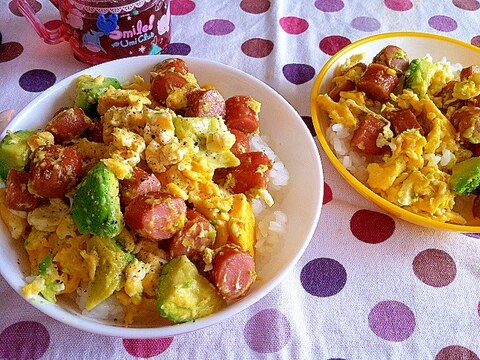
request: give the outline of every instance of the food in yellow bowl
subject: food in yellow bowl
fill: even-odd
[[[256,250],[265,234],[257,233],[257,215],[263,208],[273,205],[274,199],[267,186],[271,177],[278,188],[287,184],[288,174],[281,162],[260,136],[259,121],[260,103],[250,96],[240,95],[226,99],[212,86],[201,87],[182,59],[168,59],[154,66],[148,83],[139,77],[121,85],[116,79],[100,76],[80,75],[70,108],[61,108],[42,129],[9,132],[0,144],[0,178],[7,184],[0,192],[0,214],[14,240],[23,241],[30,263],[30,276],[22,291],[28,297],[40,294],[48,301],[56,302],[58,296],[72,299],[85,314],[96,317],[103,306],[111,318],[123,319],[126,325],[166,318],[175,323],[192,321],[219,311],[228,304],[245,296],[256,279]],[[286,220],[279,214],[279,231],[284,228]]]
[[[377,49],[376,55],[366,59],[361,53],[354,54],[336,68],[327,92],[315,96],[316,111],[327,112],[330,122],[324,133],[327,141],[341,163],[361,182],[380,197],[408,211],[429,219],[446,223],[474,225],[480,224],[480,198],[475,194],[479,192],[480,178],[479,158],[480,128],[480,68],[473,64],[462,65],[449,63],[446,59],[435,61],[427,54],[412,59],[401,47],[390,44]]]

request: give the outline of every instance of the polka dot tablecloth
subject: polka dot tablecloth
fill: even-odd
[[[337,173],[319,148],[325,174],[325,191],[322,213],[315,233],[307,250],[282,283],[263,299],[245,311],[219,324],[187,335],[145,340],[99,336],[80,331],[44,316],[20,297],[0,278],[0,359],[289,359],[480,359],[480,240],[471,235],[434,231],[406,223],[387,214],[354,192]],[[168,54],[200,57],[231,65],[260,79],[275,89],[292,104],[313,132],[308,101],[315,76],[332,54],[353,41],[376,33],[407,30],[428,32],[451,36],[480,47],[480,2],[476,0],[431,1],[397,0],[374,1],[320,0],[286,1],[265,0],[209,1],[173,0],[171,6],[173,35]],[[18,112],[43,91],[64,78],[87,67],[72,56],[67,44],[49,45],[42,43],[11,1],[4,0],[0,18],[1,45],[0,50],[0,111],[12,109]],[[54,26],[58,17],[56,10],[48,1],[29,0],[39,17],[50,26]]]

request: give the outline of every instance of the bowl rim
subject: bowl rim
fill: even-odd
[[[218,324],[242,312],[266,296],[285,279],[303,255],[311,240],[318,224],[322,207],[324,175],[319,152],[314,140],[307,126],[293,106],[277,91],[263,81],[237,68],[217,61],[191,56],[164,55],[145,55],[115,60],[79,70],[66,77],[43,92],[30,102],[19,112],[2,133],[3,136],[11,126],[15,126],[29,110],[63,87],[67,87],[81,74],[88,73],[96,68],[102,68],[114,63],[122,63],[126,65],[133,61],[141,62],[147,58],[155,58],[157,62],[167,58],[176,57],[195,62],[199,65],[204,64],[217,66],[223,70],[239,75],[253,83],[264,91],[268,91],[294,114],[299,126],[303,129],[306,139],[306,147],[312,150],[312,161],[311,168],[319,177],[319,185],[312,194],[312,199],[316,199],[311,216],[312,222],[305,230],[305,237],[297,252],[284,267],[267,282],[262,284],[262,291],[249,294],[240,300],[229,305],[221,311],[200,319],[190,322],[154,327],[127,327],[122,324],[116,325],[102,323],[95,319],[82,317],[80,313],[73,313],[62,307],[62,312],[58,311],[57,304],[50,303],[38,295],[31,299],[24,296],[11,278],[0,268],[0,273],[5,280],[25,301],[53,319],[77,329],[100,335],[136,339],[144,339],[175,336],[188,333],[206,328],[212,325]]]
[[[463,233],[480,233],[480,226],[473,226],[445,223],[416,214],[400,207],[394,204],[377,194],[358,180],[355,176],[348,171],[338,159],[332,150],[322,131],[322,128],[319,121],[319,111],[316,105],[316,99],[319,93],[319,89],[327,73],[340,57],[365,44],[373,41],[391,38],[403,38],[407,37],[418,38],[429,38],[455,44],[476,52],[480,54],[480,48],[461,40],[431,33],[421,32],[399,31],[401,32],[390,32],[372,35],[355,41],[346,46],[333,55],[324,65],[317,76],[313,85],[310,98],[312,119],[315,131],[323,150],[333,165],[345,180],[358,192],[365,198],[374,203],[384,210],[389,212],[399,218],[420,226],[437,229]]]

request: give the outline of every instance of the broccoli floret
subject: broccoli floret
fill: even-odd
[[[98,113],[96,108],[99,96],[106,91],[111,86],[117,89],[121,89],[121,85],[117,79],[109,77],[97,76],[95,78],[89,75],[81,75],[77,80],[77,84],[75,100],[75,106],[82,108],[87,115],[91,117],[96,117]]]
[[[84,234],[88,233],[93,235],[109,237],[115,237],[120,233],[123,227],[123,216],[120,209],[119,188],[119,184],[118,180],[112,172],[101,162],[92,168],[78,186],[73,197],[71,215],[80,233]]]
[[[421,98],[425,96],[427,92],[433,77],[436,71],[436,66],[426,57],[422,58],[418,58],[411,61],[409,66],[405,74],[405,87],[411,89]]]
[[[0,143],[0,181],[5,182],[10,169],[23,170],[28,163],[31,151],[27,143],[28,138],[35,133],[35,131],[25,130],[21,130],[16,132],[8,132],[7,134]]]
[[[480,157],[473,157],[466,160],[460,162],[454,165],[452,169],[451,181],[451,185],[454,192],[461,195],[466,195],[474,192],[480,185]]]
[[[180,323],[194,320],[211,314],[218,311],[226,305],[225,301],[218,293],[216,289],[205,277],[200,274],[195,266],[186,256],[182,255],[173,259],[163,267],[159,281],[157,291],[157,308],[160,314],[175,322]]]

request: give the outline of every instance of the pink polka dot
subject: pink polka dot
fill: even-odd
[[[235,27],[235,26],[231,21],[223,19],[214,19],[206,22],[203,27],[204,32],[210,35],[226,35],[234,31]]]
[[[477,313],[480,318],[480,300],[477,305]]]
[[[330,186],[325,182],[324,183],[324,190],[323,205],[324,205],[330,202],[333,198],[333,194]]]
[[[172,15],[185,15],[194,11],[195,7],[196,6],[194,1],[188,0],[172,0],[170,4],[170,10]]]
[[[250,318],[247,322],[244,329],[244,337],[247,344],[252,350],[261,353],[274,353],[279,351],[289,342],[291,335],[291,330],[289,321],[285,315],[276,309],[271,308],[262,310]]]
[[[413,6],[412,2],[409,0],[385,0],[384,2],[387,7],[388,8],[395,11],[405,11],[410,10]]]
[[[273,51],[274,45],[272,41],[264,39],[258,38],[254,38],[246,41],[241,45],[241,49],[244,54],[251,57],[256,58],[262,58],[267,56]]]
[[[320,10],[324,12],[337,12],[343,9],[344,5],[343,1],[339,0],[316,0],[315,3],[315,7]]]
[[[10,61],[16,58],[22,54],[24,49],[22,45],[20,43],[16,42],[9,42],[1,44],[0,45],[0,63]]]
[[[414,272],[418,279],[428,285],[435,287],[442,287],[450,284],[455,279],[457,271],[455,263],[452,257],[444,251],[437,249],[426,249],[418,254],[414,259],[412,264]]]
[[[39,2],[35,0],[27,0],[27,2],[36,14],[37,13],[42,9],[42,4]],[[18,16],[23,16],[23,15],[18,8],[16,4],[16,1],[10,1],[8,5],[9,10],[15,15]]]
[[[453,0],[453,4],[457,7],[464,10],[473,11],[480,9],[480,2],[476,0]]]
[[[283,30],[289,34],[291,34],[295,35],[300,34],[304,32],[308,29],[309,25],[307,21],[304,19],[296,17],[290,16],[292,17],[284,17],[279,20],[279,23]]]
[[[244,11],[248,13],[255,14],[259,14],[264,13],[268,11],[271,5],[270,1],[268,0],[242,0],[240,4],[240,8]]]
[[[449,32],[453,31],[458,28],[457,27],[457,22],[449,16],[437,15],[436,16],[432,16],[428,21],[429,26],[436,30],[444,32]]]
[[[375,305],[370,312],[368,318],[369,327],[375,334],[384,340],[398,342],[408,339],[413,333],[416,325],[415,316],[408,306],[398,301],[389,300],[380,302]]]
[[[468,349],[462,346],[455,345],[451,345],[443,348],[439,351],[435,357],[435,360],[479,360],[479,357],[475,353]]]
[[[395,229],[395,222],[392,217],[385,214],[374,211],[364,209],[355,212],[350,221],[350,228],[353,235],[358,239],[366,243],[375,244],[380,243],[388,239],[393,233]]]
[[[475,46],[480,47],[480,35],[476,36],[471,39],[471,44]]]
[[[52,30],[58,29],[61,25],[62,27],[62,21],[60,20],[50,20],[44,24],[47,29]]]
[[[344,47],[350,44],[352,42],[347,38],[342,36],[336,35],[332,35],[334,36],[328,36],[322,39],[319,44],[320,50],[321,50],[328,55],[333,55]]]
[[[123,345],[126,350],[130,355],[143,358],[147,358],[159,355],[169,348],[173,340],[173,337],[166,337],[168,338],[148,339],[123,339]]]
[[[37,322],[31,321],[21,321],[5,328],[0,334],[0,359],[38,359],[42,357],[47,350],[50,344],[50,336],[48,331],[45,326]]]

